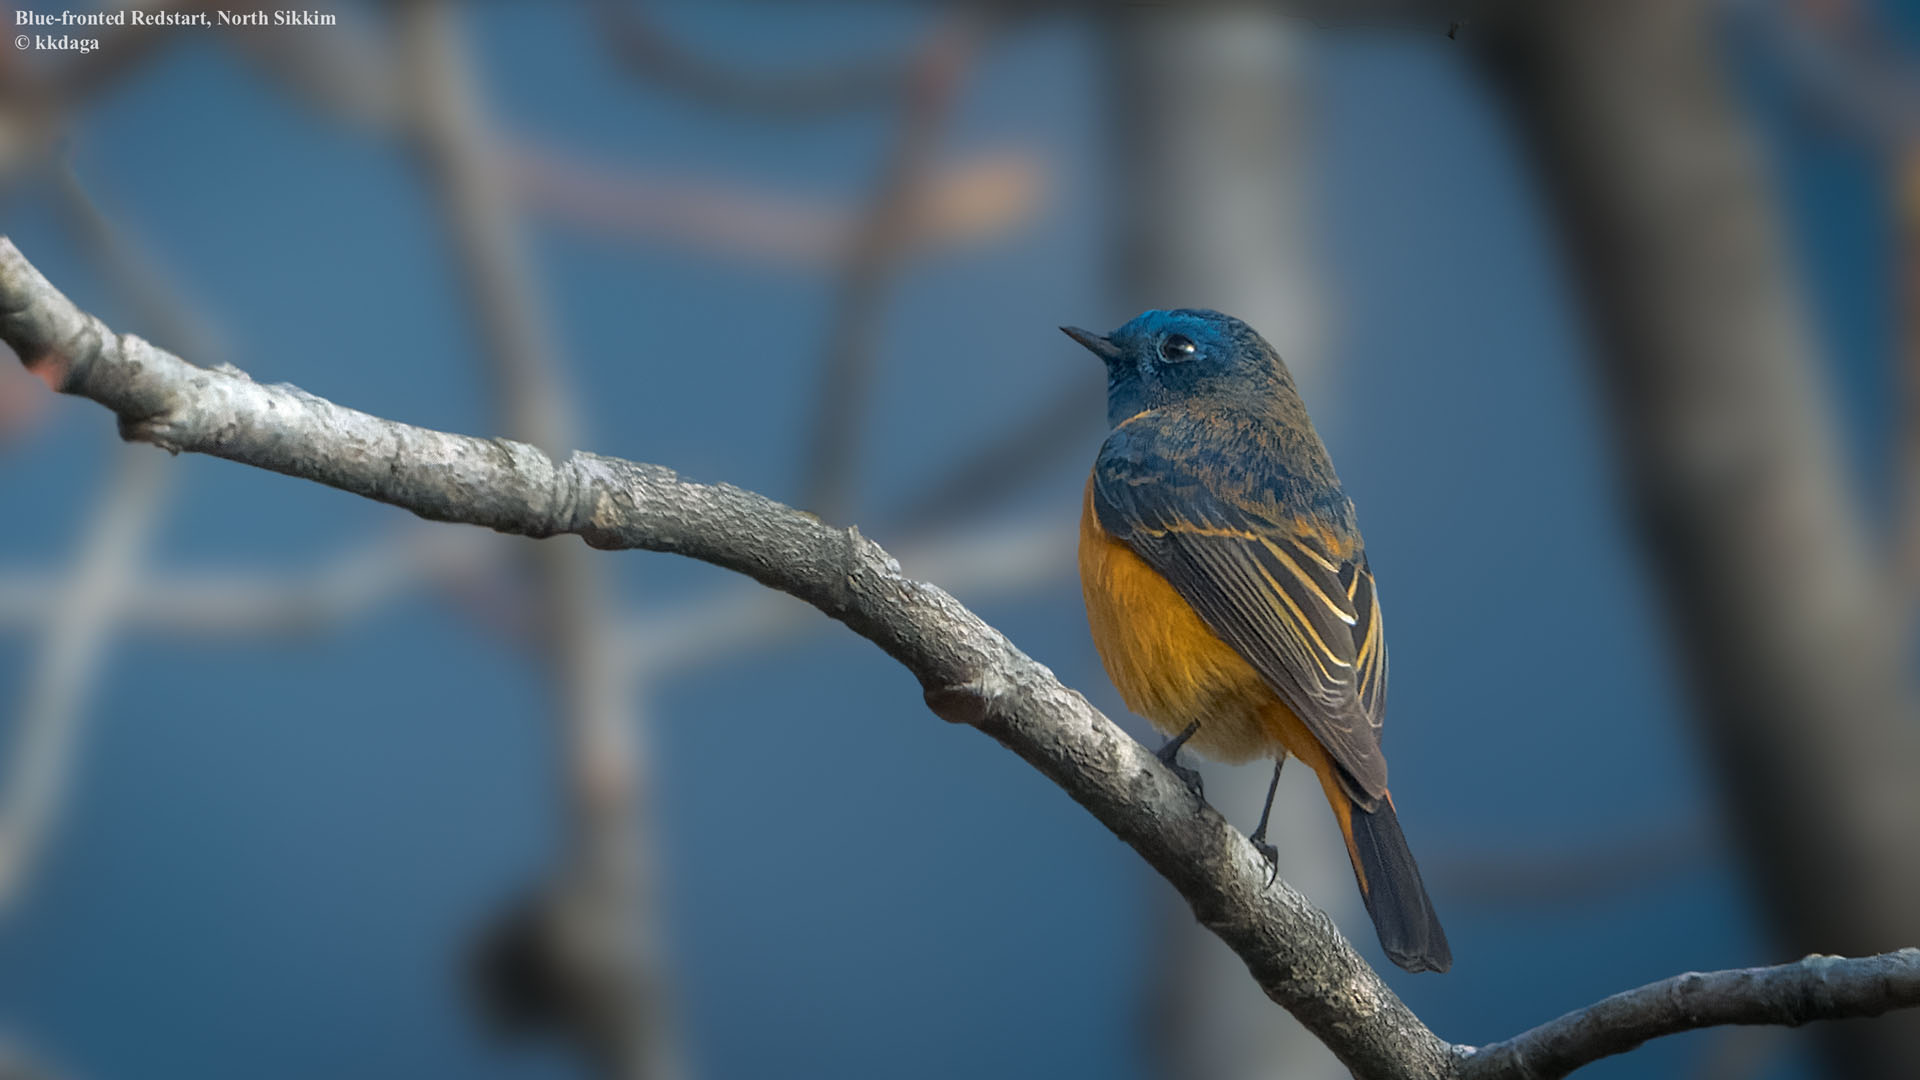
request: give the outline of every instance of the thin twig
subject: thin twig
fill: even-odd
[[[1920,1005],[1920,947],[1856,959],[1814,955],[1793,964],[1705,973],[1689,972],[1620,993],[1504,1041],[1483,1047],[1461,1066],[1460,1080],[1511,1078],[1522,1080],[1556,1080],[1591,1062],[1635,1049],[1652,1038],[1719,1025],[1776,1025],[1794,1027],[1816,1020],[1877,1016],[1893,1008]]]

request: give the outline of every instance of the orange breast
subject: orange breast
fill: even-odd
[[[1079,552],[1081,580],[1093,639],[1109,676],[1130,709],[1150,720],[1161,731],[1174,735],[1196,721],[1201,725],[1189,745],[1218,761],[1237,762],[1278,754],[1289,735],[1305,731],[1250,664],[1212,631],[1175,589],[1128,547],[1102,530],[1093,509],[1091,477],[1083,505]]]

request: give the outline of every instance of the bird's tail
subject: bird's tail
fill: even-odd
[[[1399,823],[1390,795],[1384,795],[1374,810],[1367,811],[1343,791],[1339,793],[1349,810],[1340,823],[1365,903],[1387,957],[1407,971],[1448,971],[1452,959],[1449,946]]]

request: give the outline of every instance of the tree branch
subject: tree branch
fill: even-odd
[[[1814,1020],[1877,1016],[1902,1004],[1920,1004],[1920,949],[1911,948],[1859,959],[1814,955],[1792,964],[1706,973],[1689,972],[1620,993],[1502,1042],[1483,1047],[1460,1067],[1460,1080],[1489,1080],[1496,1077],[1523,1080],[1554,1080],[1596,1060],[1632,1050],[1652,1038],[1717,1025],[1801,1025]]]
[[[665,468],[576,452],[560,463],[526,443],[455,435],[402,424],[343,407],[285,384],[263,385],[233,367],[201,369],[81,312],[38,273],[8,240],[0,239],[0,335],[31,369],[62,392],[92,399],[119,414],[122,436],[177,451],[202,453],[314,481],[403,508],[430,520],[468,523],[533,538],[575,533],[597,548],[667,551],[713,563],[800,598],[870,639],[917,675],[936,714],[985,730],[1061,786],[1182,890],[1200,919],[1243,957],[1266,994],[1293,1012],[1362,1077],[1438,1078],[1451,1071],[1452,1051],[1418,1021],[1316,908],[1283,882],[1267,888],[1267,867],[1237,831],[1193,796],[1152,754],[942,590],[904,577],[888,554],[853,530],[830,528],[812,516],[733,486],[687,483]]]
[[[8,239],[0,238],[0,334],[28,367],[61,392],[91,399],[118,413],[122,436],[172,450],[202,453],[329,485],[440,521],[461,522],[534,538],[574,533],[596,548],[668,551],[731,569],[809,603],[878,645],[915,675],[933,712],[991,735],[1061,787],[1180,890],[1200,921],[1236,952],[1264,992],[1316,1034],[1357,1077],[1384,1080],[1468,1080],[1551,1077],[1659,1034],[1718,1023],[1795,1023],[1920,1005],[1920,950],[1854,962],[1821,958],[1780,969],[1685,976],[1613,999],[1478,1053],[1442,1042],[1391,992],[1320,911],[1284,881],[1268,884],[1266,865],[1249,843],[1137,742],[943,590],[905,577],[894,560],[855,529],[833,529],[812,516],[734,486],[688,483],[666,468],[576,452],[561,463],[523,442],[462,436],[401,424],[340,406],[286,384],[262,385],[234,367],[201,369],[132,335],[119,335],[77,308],[30,265]]]

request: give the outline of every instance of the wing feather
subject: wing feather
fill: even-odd
[[[1173,585],[1212,629],[1250,663],[1341,766],[1353,796],[1369,806],[1386,791],[1386,767],[1379,741],[1385,701],[1386,650],[1372,574],[1358,545],[1346,558],[1329,549],[1324,523],[1308,517],[1276,521],[1215,497],[1203,485],[1169,475],[1164,458],[1154,462],[1156,482],[1136,482],[1126,460],[1111,462],[1104,456],[1094,482],[1095,508],[1103,528],[1122,541]]]

